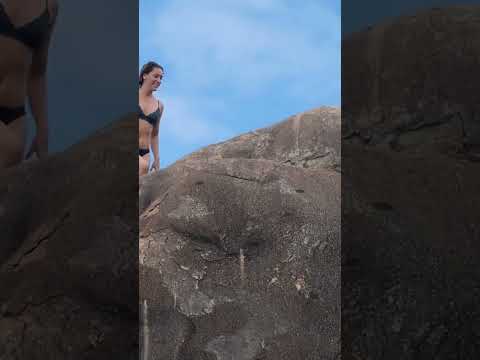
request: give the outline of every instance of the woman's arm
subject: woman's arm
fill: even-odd
[[[31,111],[35,121],[37,129],[35,138],[27,155],[28,158],[35,152],[40,159],[48,154],[48,125],[47,102],[47,76],[48,53],[51,37],[56,21],[58,10],[58,6],[55,1],[51,10],[50,8],[51,20],[49,31],[41,46],[34,50],[32,57],[32,62],[29,73],[27,93],[30,104]]]
[[[159,141],[158,139],[159,135],[159,131],[160,121],[163,113],[164,107],[162,103],[160,102],[159,107],[160,105],[160,113],[159,118],[153,130],[152,135],[152,149],[154,157],[154,161],[153,164],[152,169],[159,170],[160,166],[159,159]]]

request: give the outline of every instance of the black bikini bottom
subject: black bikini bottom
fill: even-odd
[[[10,123],[19,118],[25,115],[25,107],[23,106],[12,107],[0,106],[0,121],[1,121],[6,125],[10,124]]]
[[[148,149],[139,149],[139,155],[142,157],[147,154],[148,154],[150,150]]]

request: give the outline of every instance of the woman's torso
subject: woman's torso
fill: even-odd
[[[37,34],[38,31],[46,31],[45,26],[39,26],[47,20],[49,13],[46,0],[0,0],[0,7],[0,107],[16,107],[24,105],[27,94],[27,82],[33,51],[31,45],[35,44],[41,34]],[[20,135],[24,128],[24,115],[9,124],[9,128]]]
[[[144,149],[149,148],[154,127],[159,119],[159,101],[153,97],[148,99],[139,99],[139,148]]]

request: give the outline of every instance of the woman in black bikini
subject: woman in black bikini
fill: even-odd
[[[36,135],[27,155],[29,157],[35,153],[40,159],[48,154],[48,129],[46,87],[46,76],[48,53],[49,46],[58,10],[57,0],[1,0],[0,6],[0,170],[22,162],[25,145],[26,126],[25,121],[25,100],[28,98],[37,129]]]
[[[153,96],[153,92],[158,89],[162,81],[164,73],[163,67],[154,62],[149,62],[142,67],[139,78],[139,169],[139,175],[143,175],[148,173],[150,145],[151,146],[154,158],[153,161],[152,169],[159,170],[159,156],[158,145],[159,125],[163,110],[163,104]]]

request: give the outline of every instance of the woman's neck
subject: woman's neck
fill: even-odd
[[[141,86],[139,91],[141,96],[144,97],[151,97],[153,96],[153,92],[152,90],[148,90],[143,87],[142,88]]]

